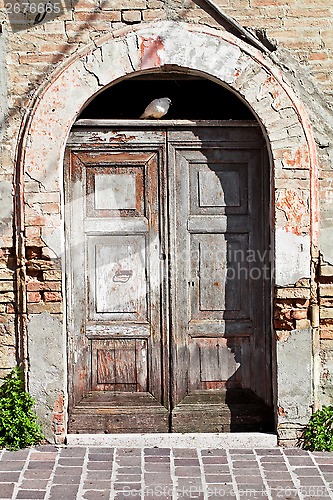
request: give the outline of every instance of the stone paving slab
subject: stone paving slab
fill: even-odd
[[[83,446],[58,447],[47,445],[13,452],[5,450],[0,450],[0,499],[67,500],[110,500],[147,499],[153,500],[220,499],[267,499],[271,500],[316,499],[333,498],[333,453],[308,452],[300,449],[284,449],[280,448],[262,449],[228,449],[134,448]]]

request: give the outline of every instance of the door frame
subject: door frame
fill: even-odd
[[[170,131],[187,129],[191,131],[198,128],[205,129],[229,128],[231,129],[260,127],[255,121],[208,121],[192,122],[181,120],[167,121],[145,121],[101,120],[80,120],[75,125],[67,143],[66,154],[67,159],[71,151],[77,152],[91,150],[97,153],[100,149],[105,153],[107,146],[97,143],[93,131],[103,129],[105,133],[109,132],[123,138],[112,152],[131,151],[144,151],[145,146],[151,151],[161,143],[157,141],[155,147],[151,135],[148,140],[138,143],[131,149],[124,138],[122,131],[128,132],[132,130],[144,132],[148,130],[161,130]],[[170,196],[173,189],[170,183],[172,179],[168,173],[170,169],[168,158],[163,155],[161,163],[161,181],[159,201],[161,209],[159,216],[163,259],[162,284],[162,294],[167,302],[161,308],[162,335],[164,339],[164,371],[161,375],[163,379],[162,402],[168,408],[175,405],[169,402],[169,395],[172,395],[174,384],[171,377],[173,357],[166,354],[170,352],[173,335],[172,318],[176,316],[177,312],[170,286],[174,281],[174,276],[171,275],[169,258],[170,238],[173,238],[170,224],[176,225],[174,219],[168,214],[170,206]],[[271,383],[269,390],[270,394],[267,398],[270,405],[273,397],[272,359],[272,338],[266,339],[264,355],[268,362]],[[268,194],[268,188],[267,184],[269,176],[268,167],[268,155],[264,155],[261,159],[264,184],[263,192]],[[79,138],[83,135],[85,130],[91,131],[91,144],[89,144],[89,136],[85,136],[84,142],[82,146],[75,137],[76,132]],[[73,292],[70,279],[67,284],[67,296],[70,304]],[[270,286],[269,294],[270,298],[268,306],[265,310],[266,316],[270,317],[272,290]],[[202,143],[198,138],[186,147],[190,149]],[[271,203],[265,198],[262,203],[266,210],[270,211]],[[267,230],[264,237],[267,244],[271,227],[267,224]],[[66,172],[64,185],[68,195],[69,183],[67,182],[68,172]],[[69,337],[69,353],[74,348]],[[267,324],[266,329],[266,335],[273,331]],[[73,262],[67,257],[70,271]],[[67,208],[73,209],[72,204],[66,203]],[[70,322],[73,318],[71,313],[67,315]],[[267,213],[267,221],[271,220],[271,214]],[[70,376],[71,368],[69,364],[68,369],[68,376]],[[72,382],[69,378],[68,387],[72,387]],[[253,147],[254,142],[250,142],[249,146]],[[68,255],[70,255],[69,247],[67,246]],[[173,199],[172,206],[177,202]],[[166,154],[168,147],[164,147]],[[109,139],[106,137],[105,145]],[[73,275],[69,271],[69,276]]]

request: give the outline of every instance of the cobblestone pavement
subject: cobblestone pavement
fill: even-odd
[[[125,500],[132,499],[170,500],[183,499],[258,499],[267,498],[272,500],[333,498],[333,453],[311,453],[298,449],[198,449],[160,448],[109,448],[93,446],[78,446],[57,448],[49,445],[13,452],[0,450],[0,499],[7,499],[91,500],[110,499]]]

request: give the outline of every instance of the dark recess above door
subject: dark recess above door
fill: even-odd
[[[171,108],[164,119],[203,120],[254,120],[255,118],[250,109],[231,91],[207,79],[177,74],[157,75],[153,77],[138,77],[125,80],[106,89],[96,96],[83,110],[78,118],[83,119],[138,119],[147,105],[154,99],[162,97],[169,97],[172,102]]]

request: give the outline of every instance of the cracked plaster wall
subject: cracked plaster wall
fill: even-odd
[[[30,359],[30,385],[38,396],[39,414],[50,414],[51,403],[44,398],[48,391],[55,397],[66,385],[63,369],[56,363],[51,365],[60,367],[56,380],[44,395],[34,388],[39,371],[34,360],[37,346],[33,339],[38,339],[41,313],[62,314],[60,286],[63,250],[61,246],[61,216],[58,207],[61,190],[63,154],[68,131],[84,103],[102,87],[133,71],[154,70],[164,66],[182,67],[209,74],[234,88],[252,107],[265,127],[270,142],[276,180],[276,238],[279,242],[276,246],[276,272],[281,286],[293,285],[297,278],[310,278],[310,165],[314,169],[316,157],[311,141],[311,134],[301,107],[297,108],[297,98],[279,77],[274,75],[274,67],[254,49],[224,32],[207,29],[203,32],[195,27],[176,23],[163,23],[143,28],[116,39],[106,37],[100,47],[92,47],[56,76],[40,95],[26,135],[24,162],[29,190],[26,194],[26,230],[32,230],[39,224],[41,247],[32,247],[28,267],[28,314],[31,319],[28,328]],[[64,346],[63,327],[60,321],[51,325],[53,335],[62,340],[57,346],[57,350]],[[45,241],[50,244],[55,255],[49,262],[42,259],[45,254]],[[284,246],[288,245],[288,259],[293,259],[297,268],[285,266]],[[294,174],[303,177],[302,192],[298,191],[299,186]],[[51,211],[50,200],[53,199],[53,213],[44,218],[44,210]],[[286,178],[290,189],[288,194],[285,187]],[[304,293],[300,287],[297,294]],[[50,338],[50,334],[46,332],[46,338]],[[62,350],[61,359],[65,356]]]
[[[333,185],[332,181],[333,173],[333,110],[332,103],[323,92],[320,86],[302,64],[300,64],[290,50],[283,48],[279,48],[273,55],[273,60],[277,61],[283,68],[287,77],[302,100],[309,115],[314,133],[315,140],[318,148],[319,164],[320,213],[320,250],[324,261],[333,265]]]
[[[37,407],[38,417],[43,426],[45,437],[52,441],[54,437],[52,432],[50,423],[52,420],[55,403],[60,394],[64,393],[66,389],[65,380],[65,352],[64,339],[61,333],[61,323],[59,319],[48,312],[43,312],[37,315],[32,315],[29,324],[29,330],[30,334],[28,339],[29,357],[30,365],[34,368],[30,371],[29,380],[29,390],[37,403]],[[59,332],[58,336],[55,332]]]
[[[312,341],[311,343],[312,331],[309,329],[292,330],[277,343],[277,378],[278,380],[277,401],[279,420],[278,424],[281,444],[286,444],[290,438],[291,430],[297,439],[300,435],[303,427],[307,422],[311,415],[313,401],[312,378]],[[296,438],[293,444],[297,444]],[[301,365],[302,369],[298,369]]]

